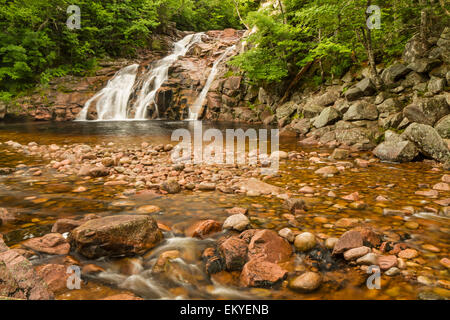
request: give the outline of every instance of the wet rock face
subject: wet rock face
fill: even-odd
[[[223,242],[220,246],[219,249],[224,258],[226,269],[230,271],[237,270],[241,270],[247,261],[248,259],[247,255],[248,251],[248,245],[246,241],[241,239],[237,237],[231,237]]]
[[[287,271],[283,269],[276,264],[267,261],[263,261],[256,259],[254,259],[245,264],[240,277],[240,282],[241,286],[246,287],[272,287],[278,285],[285,279],[287,275]]]
[[[263,260],[275,263],[282,262],[289,260],[292,255],[292,249],[290,244],[284,239],[279,236],[275,231],[271,230],[262,230],[255,233],[250,242],[248,252],[249,259],[263,259]]]
[[[106,256],[115,256],[124,255],[141,254],[157,245],[162,240],[163,236],[154,219],[148,216],[134,215],[121,215],[119,216],[112,216],[91,220],[85,223],[71,232],[69,239],[74,250],[89,258],[96,258]]]

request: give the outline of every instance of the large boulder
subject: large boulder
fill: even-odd
[[[439,135],[444,139],[450,139],[450,114],[441,119],[436,123],[435,128]]]
[[[408,140],[401,139],[399,135],[394,134],[388,139],[387,139],[376,147],[373,152],[375,156],[385,161],[396,162],[409,162],[413,160],[419,154],[419,150],[416,148],[415,144]],[[387,136],[387,134],[384,135]]]
[[[392,98],[388,98],[390,99],[387,99],[382,103],[377,106],[377,108],[381,116],[383,115],[392,114],[398,112],[402,110],[402,103],[398,99]]]
[[[231,271],[236,270],[241,270],[247,261],[248,243],[244,240],[237,237],[230,237],[222,243],[219,247],[220,252],[224,258],[226,269]]]
[[[425,57],[429,49],[429,44],[425,41],[424,41],[420,35],[416,35],[410,39],[405,46],[404,52],[402,57],[405,62],[410,63],[415,61],[418,59]]]
[[[437,94],[443,91],[446,85],[446,79],[441,78],[433,76],[432,76],[428,83],[428,91],[434,94]]]
[[[438,39],[437,45],[440,49],[440,56],[443,61],[448,64],[450,63],[450,27],[446,27],[442,33],[439,40]]]
[[[41,237],[33,238],[26,241],[22,244],[25,247],[33,250],[39,252],[55,255],[59,255],[68,254],[70,250],[70,245],[62,235],[58,233],[51,233]]]
[[[440,119],[446,115],[450,114],[450,109],[445,97],[446,96],[440,95],[432,98],[426,99],[415,99],[411,104],[404,108],[403,113],[404,117],[408,119],[410,122],[414,122],[428,125],[432,126]]]
[[[371,96],[375,94],[377,90],[370,78],[364,78],[364,79],[357,83],[356,85],[345,92],[345,96],[348,101],[353,101],[365,96]]]
[[[404,65],[400,63],[397,63],[387,68],[382,72],[381,77],[384,83],[389,86],[393,85],[393,84],[407,75],[411,70]]]
[[[443,63],[439,60],[437,59],[421,58],[423,59],[418,59],[408,65],[408,68],[418,73],[428,73],[436,67]]]
[[[320,128],[333,124],[341,118],[341,115],[339,111],[332,107],[326,107],[316,119],[313,124],[315,128]]]
[[[110,216],[98,219],[91,220],[78,227],[71,232],[69,238],[73,248],[78,252],[89,258],[96,258],[106,256],[112,256],[141,254],[154,247],[162,240],[163,236],[157,225],[156,221],[151,216],[137,215],[119,215],[117,216]]]
[[[365,120],[376,120],[378,117],[378,111],[377,107],[373,104],[368,103],[364,101],[359,101],[353,104],[352,104],[348,110],[344,115],[344,121]]]
[[[414,143],[420,150],[424,155],[432,158],[438,161],[443,162],[450,162],[450,151],[447,145],[443,140],[436,130],[432,127],[428,125],[417,123],[412,123],[403,133],[401,138],[407,139]]]
[[[309,119],[313,118],[321,114],[321,113],[324,109],[324,107],[322,106],[317,105],[313,104],[310,104],[303,107],[302,112],[304,118]]]

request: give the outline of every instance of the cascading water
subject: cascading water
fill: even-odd
[[[132,93],[138,88],[140,88],[135,105],[135,114],[134,119],[139,120],[145,120],[148,106],[155,102],[156,93],[168,78],[168,70],[179,57],[185,55],[192,46],[200,41],[204,33],[199,33],[186,36],[181,40],[175,43],[174,52],[170,55],[157,62],[156,66],[145,75],[141,86],[135,86],[136,78],[139,67],[138,63],[126,67],[117,72],[115,76],[109,81],[106,87],[89,99],[75,120],[82,121],[87,121],[90,105],[95,102],[98,117],[97,121],[118,120],[130,120],[128,106]],[[158,107],[155,103],[156,113],[158,117]]]
[[[146,114],[147,108],[150,104],[155,103],[156,114],[159,117],[158,107],[155,102],[155,97],[157,92],[168,78],[168,71],[175,61],[177,61],[180,56],[184,56],[193,45],[201,41],[203,33],[199,33],[195,34],[189,35],[175,44],[175,48],[173,53],[158,62],[157,64],[146,76],[136,102],[136,106],[135,119],[146,119]]]
[[[83,121],[87,120],[89,108],[93,102],[95,102],[98,116],[98,120],[102,121],[109,120],[127,120],[127,110],[128,102],[133,91],[133,88],[139,66],[138,64],[133,64],[118,71],[112,79],[108,81],[108,85],[87,101],[84,107],[75,120]]]
[[[203,89],[198,97],[192,106],[190,107],[188,120],[198,120],[199,114],[202,108],[203,103],[216,76],[218,71],[218,66],[222,61],[229,53],[235,49],[235,45],[233,45],[225,50],[225,51],[214,63],[206,83]]]

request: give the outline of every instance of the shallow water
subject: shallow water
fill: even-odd
[[[291,160],[281,162],[279,176],[271,178],[266,182],[281,186],[295,193],[304,185],[314,187],[314,194],[310,196],[312,207],[293,227],[284,215],[289,213],[283,206],[283,201],[275,197],[248,197],[244,195],[215,192],[195,192],[187,191],[174,195],[157,195],[149,194],[125,196],[127,187],[105,187],[100,180],[85,180],[75,176],[60,177],[53,172],[43,171],[42,176],[30,176],[25,169],[42,166],[48,161],[18,154],[1,144],[0,167],[14,167],[24,164],[24,173],[0,177],[0,207],[15,208],[20,211],[19,220],[1,225],[0,230],[9,246],[19,245],[23,240],[49,233],[53,223],[59,218],[80,217],[92,212],[102,216],[135,212],[139,206],[151,204],[160,207],[162,212],[152,214],[156,220],[170,227],[173,231],[165,234],[165,242],[142,257],[88,261],[83,257],[73,254],[82,264],[93,263],[107,270],[96,276],[88,277],[80,290],[68,290],[59,294],[58,299],[99,299],[119,292],[131,291],[147,299],[236,299],[416,299],[420,292],[431,292],[445,298],[450,298],[449,290],[437,286],[437,280],[450,280],[449,273],[439,263],[440,258],[449,257],[450,237],[450,219],[439,215],[439,211],[443,208],[432,199],[414,194],[418,190],[427,190],[440,181],[444,172],[433,169],[432,164],[424,162],[405,164],[374,163],[368,168],[349,169],[329,179],[313,173],[323,165],[304,160],[297,161]],[[278,230],[288,226],[294,230],[311,232],[319,236],[338,236],[349,229],[333,226],[341,218],[360,218],[365,224],[387,233],[392,232],[420,252],[420,259],[406,269],[414,275],[409,281],[400,275],[393,278],[382,275],[382,290],[370,290],[364,285],[368,275],[352,266],[342,265],[336,270],[323,273],[328,280],[317,292],[305,294],[295,293],[284,286],[274,289],[243,289],[238,286],[238,273],[224,273],[210,278],[204,273],[201,252],[214,240],[200,240],[180,237],[184,230],[195,222],[204,219],[214,219],[221,222],[227,217],[224,209],[236,206],[248,208],[253,226]],[[192,130],[193,122],[132,121],[128,122],[88,122],[0,124],[0,142],[11,140],[24,144],[34,141],[40,144],[63,144],[84,143],[92,145],[112,143],[126,147],[147,142],[152,144],[169,143],[172,131],[181,127]],[[161,252],[179,249],[182,256],[174,262],[171,274],[157,275],[151,273],[152,266]],[[361,199],[368,205],[361,209],[352,209],[349,202],[339,197],[359,191]],[[305,150],[293,140],[281,140],[281,150]],[[38,256],[31,259],[36,265],[57,261],[59,257]],[[220,129],[243,127],[239,125],[226,123],[216,124],[208,123],[206,127],[216,127]],[[415,279],[420,275],[425,275],[432,281],[431,285],[420,284]],[[302,271],[301,255],[295,262],[288,269]],[[433,244],[441,252],[431,252],[423,249],[422,244]],[[408,229],[404,224],[409,221],[419,222],[419,229]],[[82,193],[72,193],[73,188],[81,184],[89,190]],[[394,211],[413,206],[415,214],[407,214]],[[390,202],[378,202],[374,199],[380,195],[389,198]],[[439,199],[450,198],[450,192],[440,191]],[[328,197],[328,191],[333,191],[338,197]],[[369,158],[368,154],[360,153],[358,157]],[[327,153],[331,150],[321,149],[317,153]],[[430,187],[418,187],[425,183]]]

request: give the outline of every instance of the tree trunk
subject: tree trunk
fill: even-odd
[[[239,5],[237,1],[238,0],[233,0],[235,5],[235,8],[237,12],[239,18],[241,22],[246,28],[248,31],[249,27],[244,21],[240,13],[239,9]]]

